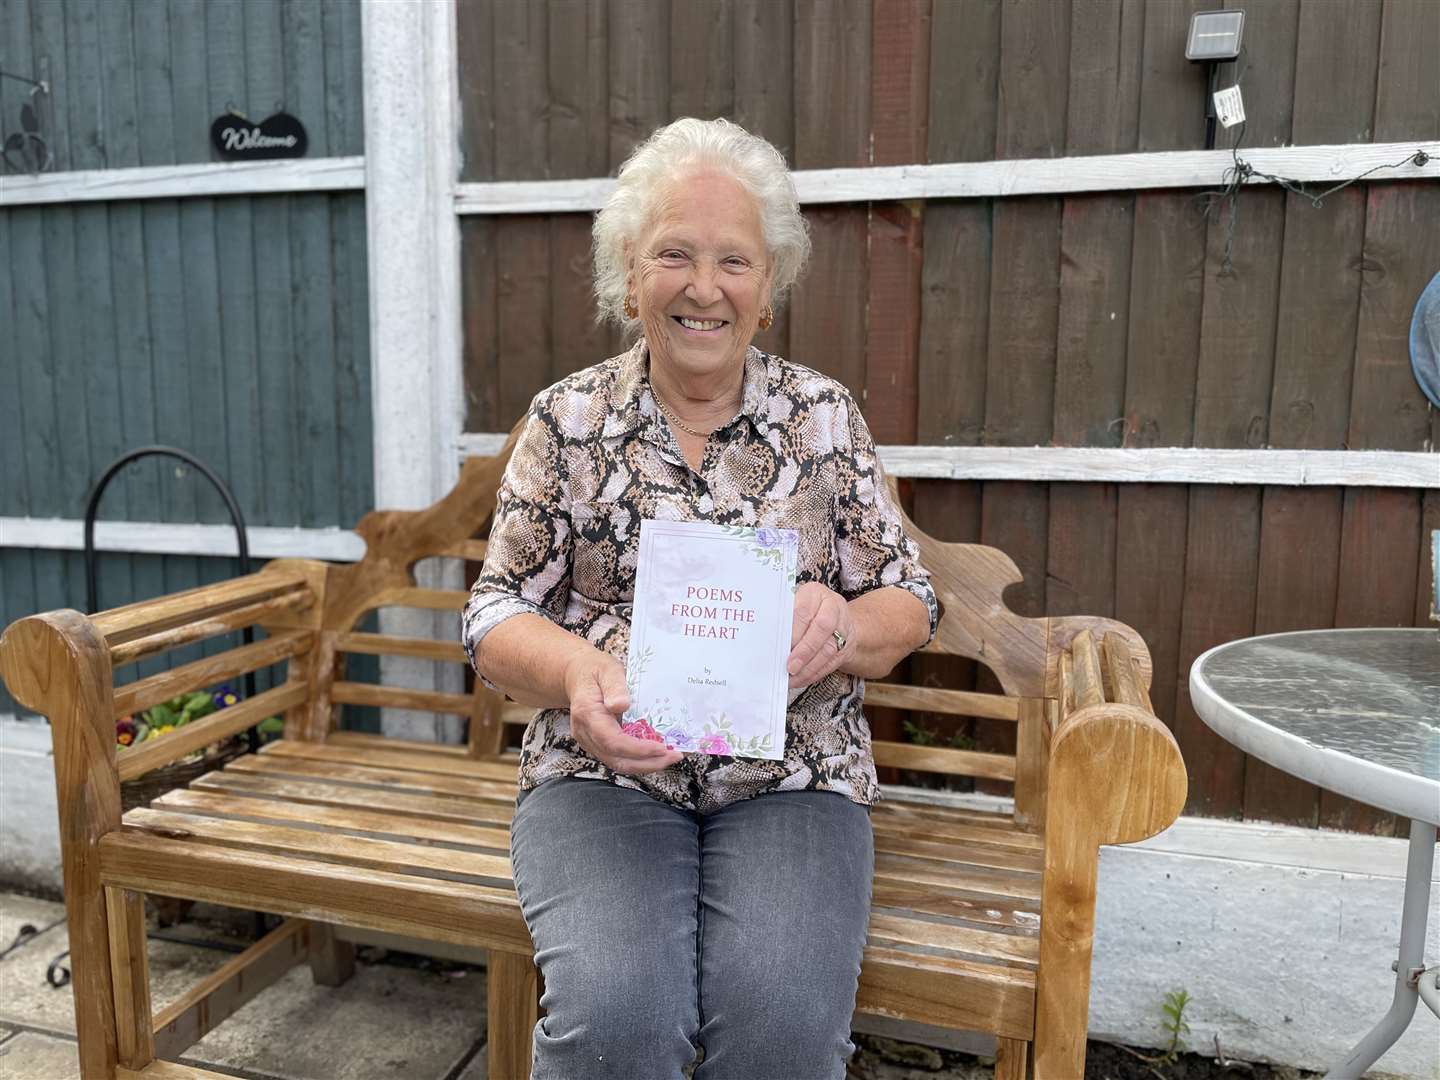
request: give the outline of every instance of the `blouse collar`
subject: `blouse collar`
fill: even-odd
[[[619,358],[619,371],[610,394],[610,409],[604,424],[603,437],[610,438],[630,433],[645,423],[658,426],[661,418],[648,377],[649,354],[646,341],[642,338]],[[747,417],[762,437],[769,433],[767,416],[771,376],[767,355],[751,344],[745,353],[742,398],[739,415]]]

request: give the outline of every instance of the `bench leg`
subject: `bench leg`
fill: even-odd
[[[117,1042],[118,1064],[137,1071],[149,1065],[155,1057],[143,895],[130,890],[106,887],[105,894]]]
[[[1029,1044],[1022,1040],[998,1038],[994,1074],[995,1080],[1027,1080],[1027,1063]]]
[[[316,985],[335,987],[342,985],[354,974],[355,962],[355,950],[352,943],[340,940],[335,933],[334,927],[328,924],[311,922],[308,926],[307,952],[313,980]]]
[[[487,957],[487,1047],[489,1080],[526,1080],[530,1075],[534,1029],[539,1017],[539,994],[538,973],[530,957],[492,950]]]

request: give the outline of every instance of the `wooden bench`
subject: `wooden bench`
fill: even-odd
[[[87,617],[67,609],[21,619],[0,638],[0,672],[17,700],[52,720],[79,1049],[86,1078],[211,1076],[169,1062],[294,964],[308,960],[319,982],[338,983],[353,967],[351,948],[333,934],[338,925],[486,948],[490,1077],[526,1077],[539,987],[506,856],[517,769],[506,738],[528,713],[484,690],[450,695],[345,680],[344,654],[382,654],[464,663],[460,644],[357,631],[365,615],[385,606],[457,611],[465,593],[416,587],[412,566],[426,556],[481,558],[485,543],[472,539],[490,515],[508,447],[501,457],[467,461],[455,491],[424,512],[374,512],[359,524],[368,555],[352,566],[283,559],[250,576]],[[998,1036],[997,1076],[1076,1079],[1083,1070],[1099,845],[1136,841],[1164,829],[1182,809],[1187,784],[1177,745],[1149,707],[1149,653],[1132,629],[1099,617],[1021,618],[1003,606],[1001,592],[1021,577],[1005,554],[982,546],[939,542],[915,530],[945,612],[931,652],[978,659],[993,670],[1003,695],[872,682],[867,704],[1015,724],[1017,753],[1010,755],[876,741],[875,758],[883,766],[1014,782],[1014,815],[888,798],[876,807],[874,906],[857,1003],[861,1011]],[[277,913],[288,920],[164,1012],[153,1014],[148,987],[142,894],[167,895]],[[117,756],[113,720],[175,695],[283,661],[287,680],[249,700]],[[122,816],[119,784],[280,712],[286,717],[284,738]],[[341,704],[424,709],[469,718],[465,745],[422,744],[339,730],[334,720]],[[260,641],[115,687],[114,669],[249,625],[265,632]]]

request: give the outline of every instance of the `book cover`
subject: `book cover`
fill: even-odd
[[[627,669],[631,705],[622,724],[628,733],[659,741],[682,751],[778,760],[783,756],[788,689],[787,660],[790,649],[799,536],[795,530],[648,520],[642,521]]]

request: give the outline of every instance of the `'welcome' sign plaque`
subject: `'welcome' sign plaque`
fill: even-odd
[[[234,112],[229,112],[214,120],[211,129],[212,142],[220,156],[227,160],[261,160],[303,157],[308,146],[308,138],[302,123],[290,113],[278,112],[257,124]]]

